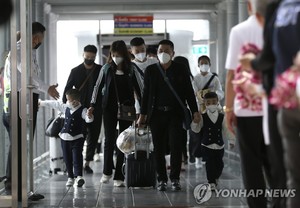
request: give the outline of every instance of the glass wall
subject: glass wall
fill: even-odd
[[[31,1],[13,1],[13,12],[6,24],[0,26],[0,69],[5,65],[4,74],[1,70],[0,83],[0,109],[1,122],[0,129],[0,174],[1,180],[4,175],[7,179],[0,182],[0,207],[15,207],[20,206],[27,207],[28,193],[34,189],[32,185],[33,181],[32,177],[33,169],[33,159],[46,152],[45,145],[45,138],[43,132],[44,126],[44,122],[37,122],[37,132],[42,134],[35,134],[39,138],[34,140],[34,135],[32,129],[33,124],[32,113],[33,103],[31,99],[33,87],[31,80],[33,70],[31,70],[32,61],[31,57],[32,47],[31,30],[32,15],[31,17],[32,6]],[[8,155],[11,145],[11,156],[10,169],[6,166]],[[22,41],[19,41],[17,30],[22,34]],[[6,62],[8,51],[10,51],[9,58]],[[4,125],[8,127],[6,132]],[[11,170],[9,174],[7,170]],[[4,84],[2,81],[4,78]]]
[[[82,54],[84,45],[93,44],[99,48],[97,41],[97,35],[100,31],[102,35],[114,35],[114,20],[88,20],[66,21],[57,21],[57,60],[59,91],[62,93],[71,69],[83,62]],[[153,20],[153,29],[154,33],[167,33],[175,45],[175,56],[186,56],[189,60],[191,69],[193,74],[198,73],[198,65],[197,60],[200,55],[209,55],[209,47],[208,43],[209,37],[209,20],[185,19],[178,20],[161,19],[159,20]],[[96,62],[99,63],[99,57],[98,55]],[[123,39],[121,35],[119,39]]]
[[[9,143],[10,145],[8,134],[2,120],[3,117],[4,99],[6,95],[4,85],[4,67],[6,58],[8,54],[8,44],[10,43],[4,44],[6,43],[5,39],[9,38],[7,36],[9,28],[8,25],[1,25],[0,28],[0,37],[3,38],[3,41],[0,41],[0,117],[1,121],[0,128],[0,177],[2,177],[6,175],[6,164],[8,153],[9,147]],[[0,184],[0,190],[4,188],[4,182],[3,180]]]
[[[62,95],[67,80],[70,73],[71,69],[77,66],[83,62],[83,49],[86,45],[90,44],[94,45],[98,47],[97,42],[97,34],[99,34],[99,20],[85,20],[83,21],[58,21],[57,24],[57,71],[58,75],[57,77],[58,89],[61,95]],[[110,28],[109,25],[105,21],[103,28],[104,31]],[[99,57],[96,58],[96,63],[99,63]]]

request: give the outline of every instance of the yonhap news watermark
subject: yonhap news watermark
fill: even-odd
[[[194,195],[196,202],[196,203],[201,204],[209,200],[213,196],[216,198],[240,198],[245,197],[243,198],[254,197],[260,197],[277,198],[281,197],[286,198],[291,198],[296,196],[296,189],[264,189],[266,190],[261,189],[251,190],[253,189],[248,190],[244,189],[230,189],[226,188],[220,189],[216,189],[212,190],[209,184],[200,184],[195,187],[194,191]]]

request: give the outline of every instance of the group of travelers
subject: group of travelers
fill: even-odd
[[[244,187],[248,192],[260,190],[267,193],[267,183],[270,189],[293,189],[297,194],[293,197],[273,197],[270,203],[272,207],[299,207],[300,167],[297,155],[300,146],[299,133],[299,108],[276,107],[268,98],[272,93],[276,78],[292,66],[294,70],[299,70],[300,57],[299,53],[300,37],[299,31],[300,5],[298,0],[267,1],[269,0],[248,0],[249,18],[231,29],[225,69],[227,68],[225,96],[217,74],[211,72],[211,59],[204,55],[198,58],[199,73],[193,76],[186,58],[175,55],[173,42],[167,39],[159,41],[157,51],[150,54],[142,37],[136,37],[131,40],[129,50],[123,40],[114,41],[111,45],[106,63],[102,66],[95,63],[97,48],[92,45],[85,46],[83,53],[84,62],[72,69],[64,90],[62,102],[53,100],[38,100],[38,95],[34,96],[34,128],[38,106],[47,106],[65,112],[65,123],[59,135],[68,174],[67,186],[81,187],[85,182],[82,173],[93,174],[90,164],[93,159],[103,120],[104,132],[103,170],[100,182],[106,184],[112,179],[115,187],[124,187],[126,183],[122,170],[124,155],[116,146],[117,130],[121,132],[131,126],[134,122],[118,119],[118,111],[121,104],[135,106],[137,115],[136,122],[137,127],[149,126],[151,131],[158,185],[158,191],[168,191],[168,180],[170,180],[172,191],[181,191],[180,176],[182,161],[189,161],[198,169],[205,165],[207,181],[211,190],[216,190],[224,167],[223,158],[227,140],[230,148],[234,147],[236,137],[239,144]],[[246,97],[254,83],[236,82],[237,76],[245,76],[244,80],[249,80],[245,73],[259,77],[261,84],[256,89],[258,95],[265,94],[259,98],[257,102],[250,103],[253,95]],[[8,122],[10,93],[5,81],[10,75],[9,55],[4,72],[3,94],[6,99],[3,119],[9,132],[10,127]],[[32,46],[34,53],[43,40],[45,28],[39,23],[32,23],[33,44]],[[246,197],[249,208],[267,207],[267,196],[262,195]],[[56,100],[60,97],[56,89],[57,85],[46,86],[37,79],[34,82],[38,89],[47,93]],[[11,181],[11,155],[8,156],[6,188],[10,191]],[[182,125],[186,118],[186,107],[191,114],[192,120],[189,127]],[[35,75],[39,75],[39,68],[33,54],[33,63]],[[87,144],[87,149],[84,163],[82,153],[85,140]],[[168,171],[165,157],[170,153],[170,170]],[[243,84],[245,95],[236,90]],[[220,101],[225,97],[225,106],[221,106]],[[258,48],[255,55],[249,48]],[[21,134],[20,118],[18,122],[19,134]],[[18,63],[18,73],[22,72]],[[245,53],[246,48],[251,52]]]

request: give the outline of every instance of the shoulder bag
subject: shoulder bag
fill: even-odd
[[[52,117],[51,120],[50,118],[46,127],[45,135],[51,137],[59,137],[59,134],[61,130],[63,127],[65,119],[63,116],[63,113],[61,113],[56,116],[57,117]]]
[[[174,89],[170,82],[168,78],[164,73],[162,68],[158,62],[157,65],[164,79],[164,80],[177,100],[178,101],[180,105],[183,110],[184,114],[183,128],[186,130],[189,130],[192,120],[192,116],[190,110],[185,106],[180,98]]]
[[[136,111],[135,106],[131,105],[126,105],[126,103],[123,103],[121,104],[119,99],[117,87],[116,82],[115,75],[113,71],[113,74],[114,84],[116,95],[118,107],[117,118],[119,120],[133,121],[136,120]]]

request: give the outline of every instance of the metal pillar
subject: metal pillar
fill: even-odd
[[[228,36],[227,28],[226,9],[226,5],[223,3],[222,3],[218,5],[217,28],[217,62],[219,70],[219,78],[222,85],[223,90],[224,88],[226,76],[225,63],[227,51]]]
[[[227,17],[226,15],[227,23],[227,39],[228,39],[231,28],[237,24],[238,24],[238,1],[236,0],[227,0],[226,3],[227,6],[226,7]]]
[[[247,0],[239,0],[238,11],[238,21],[241,22],[242,22],[247,19],[249,15],[248,13],[247,4]]]

